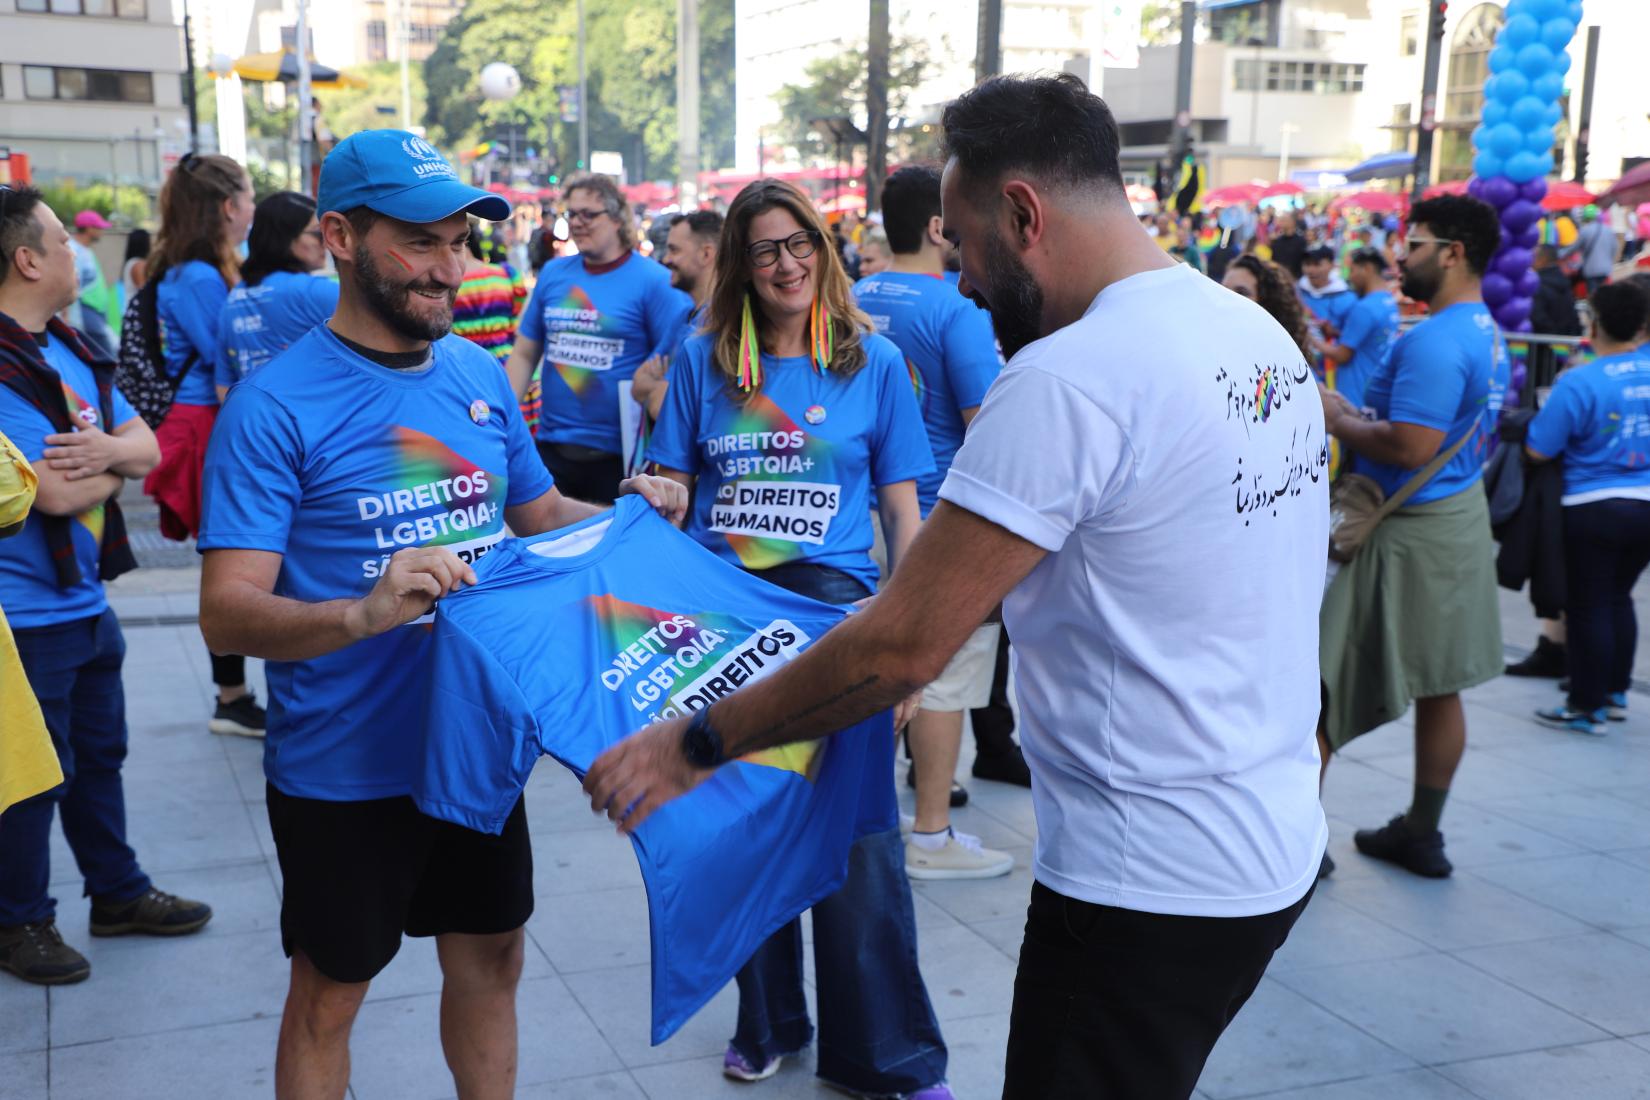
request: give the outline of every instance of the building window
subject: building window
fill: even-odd
[[[428,44],[433,45],[439,41],[443,29],[440,25],[415,23],[409,24],[410,40],[412,44]]]
[[[139,20],[147,20],[147,0],[17,0],[17,11],[25,13],[38,13],[121,18]]]
[[[386,23],[382,20],[371,20],[366,23],[367,49],[368,59],[375,61],[381,61],[387,58],[387,42]]]
[[[36,66],[23,66],[24,90],[26,98],[84,101],[146,103],[154,103],[152,74],[147,72]]]
[[[1470,142],[1470,132],[1481,116],[1483,105],[1483,86],[1489,75],[1487,61],[1505,19],[1503,8],[1486,2],[1469,11],[1455,30],[1450,42],[1447,79],[1437,153],[1434,164],[1438,180],[1466,179],[1470,176],[1474,151]]]
[[[1263,62],[1253,59],[1237,59],[1234,68],[1234,90],[1252,92],[1262,90],[1317,94],[1345,94],[1362,92],[1366,65],[1328,62],[1273,61]]]
[[[1407,57],[1415,56],[1419,53],[1420,37],[1420,14],[1412,12],[1402,15],[1400,25],[1400,55]]]

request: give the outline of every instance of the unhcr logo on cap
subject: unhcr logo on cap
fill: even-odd
[[[401,149],[414,161],[413,168],[414,173],[419,179],[442,178],[456,178],[456,173],[437,150],[421,137],[413,136],[401,141]]]

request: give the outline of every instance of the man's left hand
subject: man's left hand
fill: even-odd
[[[657,808],[691,790],[711,776],[714,770],[693,767],[683,755],[682,736],[690,719],[678,718],[653,724],[634,733],[599,755],[583,781],[584,792],[591,797],[592,810],[607,815],[625,834],[633,833]]]
[[[63,472],[66,480],[79,480],[107,472],[123,458],[119,440],[93,425],[88,424],[73,432],[48,434],[44,440],[47,446],[42,453],[49,467]]]
[[[619,486],[619,495],[634,494],[643,496],[658,513],[673,524],[679,524],[684,520],[688,504],[688,491],[682,484],[671,479],[652,475],[640,475],[622,481]]]

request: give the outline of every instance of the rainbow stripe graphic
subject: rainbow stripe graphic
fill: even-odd
[[[71,420],[78,424],[96,423],[97,415],[95,407],[86,402],[64,381],[62,387]],[[75,519],[92,537],[101,548],[105,525],[105,504],[98,504],[76,515]],[[103,430],[108,430],[108,425],[99,425]]]
[[[1268,420],[1273,410],[1277,407],[1279,392],[1278,384],[1273,370],[1269,368],[1261,372],[1257,380],[1255,396],[1255,418],[1263,424]]]
[[[596,385],[595,371],[569,364],[552,362],[553,366],[566,387],[578,398],[584,398]],[[608,321],[598,310],[586,291],[581,287],[574,286],[558,305],[560,309],[596,312],[598,317],[596,335],[608,336]]]
[[[396,426],[392,431],[392,446],[395,453],[395,474],[390,483],[394,489],[412,489],[448,480],[455,482],[450,501],[442,501],[439,508],[449,511],[471,507],[484,503],[496,504],[501,516],[494,529],[502,528],[502,511],[507,495],[508,475],[484,470],[457,453],[434,437],[411,428]],[[486,532],[473,527],[467,530],[449,529],[424,544],[442,545],[473,540]]]
[[[795,480],[824,481],[834,480],[834,444],[799,427],[785,411],[764,394],[760,393],[736,413],[726,429],[730,433],[788,433],[803,430],[808,440],[800,456],[809,466],[809,473],[789,476],[771,475],[753,475],[744,479],[780,481]],[[759,570],[802,558],[809,552],[804,544],[788,540],[736,534],[724,534],[744,568]],[[771,447],[761,453],[765,455],[791,455],[797,452]]]

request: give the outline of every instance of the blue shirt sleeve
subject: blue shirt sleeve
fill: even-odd
[[[46,436],[56,430],[43,412],[7,386],[0,386],[0,429],[31,464],[42,462]]]
[[[518,334],[520,338],[542,343],[545,334],[542,311],[542,300],[549,282],[549,274],[554,262],[546,263],[540,271],[532,293],[518,325]]]
[[[653,350],[650,354],[670,351],[668,345],[679,337],[684,321],[693,308],[693,301],[685,292],[671,287],[668,277],[655,282],[645,314],[645,324],[647,332],[646,345]]]
[[[1529,424],[1525,444],[1532,450],[1549,458],[1557,457],[1565,451],[1569,443],[1578,433],[1586,418],[1585,411],[1586,396],[1578,372],[1583,367],[1559,376],[1546,402]]]
[[[1467,370],[1455,342],[1442,333],[1432,334],[1417,328],[1410,338],[1401,343],[1393,355],[1392,385],[1388,419],[1392,423],[1410,423],[1448,433],[1457,421],[1467,381]]]
[[[696,475],[700,468],[700,457],[697,443],[701,388],[711,352],[710,336],[694,338],[683,345],[669,371],[669,384],[659,417],[649,440],[646,460],[661,467]]]
[[[932,450],[916,399],[901,357],[884,338],[866,335],[868,362],[865,369],[880,371],[876,427],[871,444],[871,471],[874,485],[878,487],[909,480],[934,471]]]
[[[199,549],[246,549],[284,553],[301,497],[302,442],[293,415],[265,391],[253,385],[239,385],[232,391],[213,429],[205,462],[201,530],[197,545]]]
[[[996,349],[995,336],[987,313],[965,300],[963,309],[956,310],[952,322],[946,325],[943,337],[943,361],[956,406],[959,411],[979,406],[1002,366]]]
[[[113,428],[117,430],[139,417],[138,413],[118,387],[114,387],[112,391],[111,400],[114,423]]]
[[[1363,299],[1348,311],[1342,331],[1337,342],[1341,345],[1354,351],[1362,350],[1361,346],[1370,336],[1376,328],[1376,313],[1367,299]]]
[[[309,327],[323,323],[331,318],[336,309],[340,293],[338,281],[332,277],[310,276],[305,286],[305,292],[302,299],[303,316]]]

